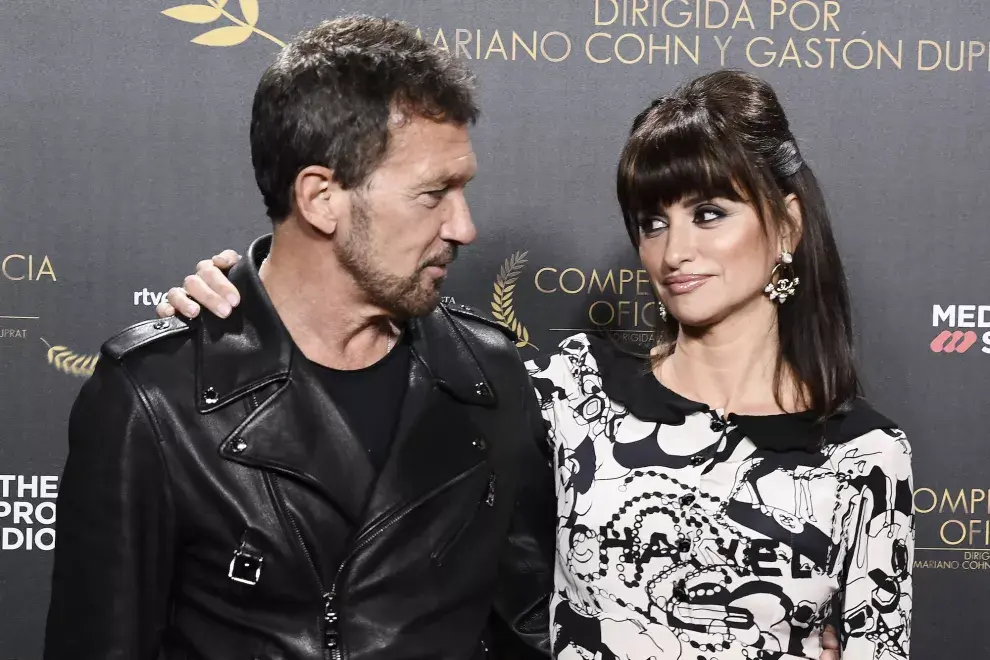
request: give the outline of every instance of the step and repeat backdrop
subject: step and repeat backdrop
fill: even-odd
[[[990,7],[986,0],[293,0],[94,0],[87,2],[8,0],[0,10],[0,554],[0,660],[40,659],[53,546],[58,542],[55,503],[64,456],[68,410],[107,336],[153,314],[153,305],[201,259],[229,246],[242,251],[253,237],[269,230],[250,165],[248,131],[251,98],[259,75],[286,39],[324,19],[356,11],[408,20],[428,40],[469,61],[478,75],[484,117],[473,133],[481,169],[470,195],[480,240],[463,253],[445,293],[486,311],[518,332],[523,357],[546,353],[571,332],[609,326],[642,341],[650,331],[652,297],[621,224],[613,190],[616,159],[633,116],[652,99],[691,77],[725,66],[758,72],[778,89],[806,158],[823,181],[850,279],[867,395],[909,433],[915,451],[917,536],[913,658],[988,658],[985,613],[990,604]]]

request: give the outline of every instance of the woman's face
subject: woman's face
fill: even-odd
[[[639,255],[667,311],[684,326],[695,327],[711,326],[738,312],[762,305],[773,305],[763,292],[781,250],[794,248],[769,239],[754,207],[747,203],[717,198],[713,199],[684,199],[643,219],[640,226]],[[796,208],[798,202],[790,195],[787,200],[789,213]]]

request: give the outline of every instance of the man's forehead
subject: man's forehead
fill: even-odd
[[[439,122],[417,117],[412,119],[406,119],[402,124],[390,126],[389,151],[381,166],[405,169],[421,178],[450,179],[467,179],[473,176],[477,167],[477,161],[466,126],[459,125],[449,122]]]
[[[440,181],[454,181],[465,182],[474,176],[477,168],[477,161],[473,150],[469,150],[464,154],[456,158],[434,160],[429,158],[424,158],[419,169],[419,174],[425,179]]]

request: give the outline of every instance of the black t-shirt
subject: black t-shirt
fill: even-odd
[[[323,387],[340,411],[357,437],[364,445],[376,469],[381,470],[389,453],[408,383],[410,350],[403,334],[392,350],[377,363],[359,370],[336,370],[310,361]]]

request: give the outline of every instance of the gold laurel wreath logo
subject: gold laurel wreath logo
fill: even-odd
[[[513,305],[513,296],[517,281],[527,262],[526,257],[529,252],[516,252],[504,262],[494,283],[493,299],[491,304],[493,316],[497,321],[515,333],[519,339],[516,343],[516,347],[530,346],[535,349],[539,350],[535,345],[529,342],[529,332],[516,316]]]
[[[53,346],[44,339],[40,339],[49,347],[47,358],[48,363],[58,370],[69,375],[81,377],[88,377],[92,375],[99,358],[99,354],[79,354],[64,346],[58,345]]]
[[[244,43],[253,33],[265,38],[282,47],[286,46],[284,42],[256,27],[260,16],[259,0],[238,0],[242,18],[238,18],[226,10],[227,0],[206,0],[207,4],[188,4],[176,6],[162,11],[164,15],[179,21],[196,24],[211,24],[223,17],[234,24],[212,29],[192,39],[192,43],[206,46],[227,47]]]

